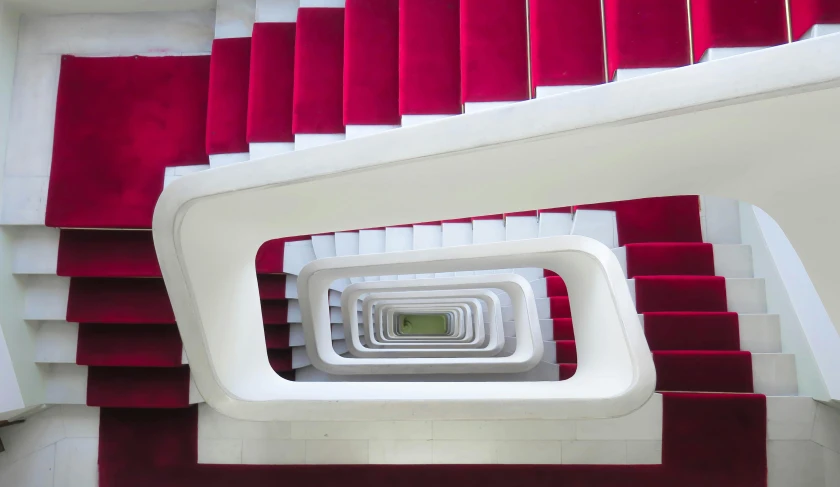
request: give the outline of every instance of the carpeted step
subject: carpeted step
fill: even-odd
[[[63,56],[58,84],[50,176],[46,208],[46,226],[65,228],[151,228],[153,210],[163,187],[165,168],[172,166],[207,164],[205,149],[205,128],[208,94],[209,56],[178,56],[156,57],[131,56],[90,58]]]
[[[256,272],[259,274],[278,274],[283,273],[284,252],[286,239],[276,239],[265,242],[258,250],[255,260]]]
[[[154,247],[152,233],[147,231],[97,230],[71,230],[63,229],[60,233],[57,264],[57,272],[58,276],[77,277],[160,277],[161,273]]]
[[[548,297],[563,297],[568,296],[568,292],[564,280],[558,276],[546,276],[546,292]]]
[[[261,307],[263,319],[265,325],[285,325],[289,323],[288,316],[288,304],[286,300],[261,300]]]
[[[89,367],[88,372],[87,397],[87,406],[111,408],[180,408],[189,406],[189,366],[168,368],[130,367]]]
[[[765,395],[752,394],[713,394],[663,393],[663,439],[662,462],[667,471],[672,472],[672,481],[661,483],[667,485],[767,487],[767,407]]]
[[[548,298],[550,305],[550,316],[552,319],[557,318],[571,318],[571,313],[569,301],[569,298],[564,296],[560,296],[556,297],[552,297]]]
[[[85,323],[157,324],[174,324],[175,320],[163,280],[150,278],[143,279],[72,278],[69,291],[67,313],[67,321]]]
[[[753,393],[752,359],[750,352],[732,351],[654,351],[653,358],[657,373],[656,391],[726,392],[737,393]]]
[[[294,143],[292,128],[295,41],[296,27],[295,23],[271,23],[259,22],[254,24],[251,42],[247,114],[247,142],[252,143]]]
[[[537,87],[556,86],[594,85],[605,83],[605,71],[603,47],[602,15],[600,2],[582,2],[578,0],[529,0],[531,65],[532,86],[535,94]]]
[[[709,48],[728,48],[773,46],[786,43],[788,39],[786,3],[784,0],[692,0],[691,5],[692,33],[694,62],[698,62]]]
[[[400,0],[399,9],[399,107],[400,115],[440,115],[461,113],[461,98],[459,0]]]
[[[66,321],[85,323],[154,324],[175,324],[175,319],[163,280],[150,278],[141,279],[72,278],[70,286]],[[286,299],[263,299],[261,303],[265,324],[288,324],[288,305]],[[278,295],[276,282],[260,292],[270,295]]]
[[[571,378],[575,373],[577,368],[577,364],[559,364],[559,380],[565,380]]]
[[[293,105],[293,134],[336,134],[345,132],[343,120],[343,102],[344,8],[301,8],[298,12],[295,46],[295,65]]]
[[[182,358],[182,344],[177,327],[173,325],[135,325],[80,323],[76,356],[76,363],[80,365],[118,367],[180,367]]]
[[[666,311],[692,311],[723,312],[727,311],[726,286],[725,278],[714,276],[640,276],[635,278],[636,308],[639,313]]]
[[[461,44],[461,94],[463,103],[517,101],[529,99],[528,45],[527,30],[526,3],[521,0],[461,0],[460,34]]]
[[[627,263],[627,277],[665,275],[696,275],[715,276],[715,269],[713,249],[712,244],[696,242],[698,243],[647,243],[629,244],[625,246]]]
[[[618,69],[661,68],[685,66],[690,63],[688,18],[687,3],[670,0],[605,0],[604,7],[609,78],[613,79]]]
[[[702,350],[713,351],[740,351],[740,338],[738,314],[722,312],[656,312],[644,314],[644,330],[650,350],[655,351]]]
[[[574,340],[559,340],[555,339],[556,347],[556,362],[559,364],[577,364],[577,354]]]
[[[662,242],[702,242],[702,237],[699,213],[700,209],[698,196],[671,196],[577,206],[576,209],[585,209],[614,211],[616,215],[619,246],[635,243]],[[637,1],[631,0],[628,4]]]
[[[214,39],[212,46],[206,128],[206,150],[208,155],[249,152],[246,135],[248,107],[251,37],[234,38]]]
[[[289,326],[279,325],[264,325],[264,331],[267,349],[286,349],[290,347],[289,342]]]
[[[166,467],[196,464],[198,460],[197,444],[198,430],[198,406],[193,406],[181,409],[138,409],[104,408],[99,413],[99,454],[100,486],[117,485],[104,482],[112,474],[140,469],[158,471]],[[165,483],[156,483],[156,485],[168,485]]]
[[[574,331],[571,318],[553,318],[553,336],[554,340],[574,340]]]
[[[833,0],[792,0],[789,2],[790,8],[791,28],[793,40],[798,40],[812,28],[815,24],[840,24],[840,3]]]
[[[345,10],[343,102],[344,125],[400,125],[399,100],[399,0],[346,0]]]
[[[530,465],[525,468],[519,465],[473,465],[468,468],[445,465],[403,465],[396,468],[384,468],[380,465],[330,465],[313,468],[307,465],[197,465],[198,416],[196,407],[177,410],[138,410],[104,409],[101,414],[99,445],[99,486],[104,487],[185,486],[274,485],[278,477],[307,479],[318,484],[334,485],[351,476],[369,479],[383,485],[424,486],[446,477],[448,484],[498,485],[512,483],[539,487],[557,485],[557,475],[562,476],[564,484],[594,487],[623,486],[668,487],[677,485],[695,487],[714,485],[746,487],[767,487],[767,404],[764,395],[746,394],[717,394],[663,393],[662,465]]]
[[[269,362],[273,370],[278,373],[292,370],[292,349],[270,349],[268,352],[268,356]]]
[[[270,274],[267,275],[258,275],[257,278],[260,296],[260,299],[265,300],[286,299],[286,275]]]

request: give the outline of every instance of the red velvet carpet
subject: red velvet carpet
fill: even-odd
[[[175,320],[163,279],[111,279],[89,278],[72,278],[70,287],[66,320],[71,322],[90,323],[153,324],[174,324]]]
[[[601,7],[600,2],[595,2],[576,0],[529,0],[529,10],[531,37],[531,76],[534,89],[538,86],[590,85],[605,83],[605,68],[603,58],[603,43]]]
[[[272,368],[277,372],[284,372],[292,370],[292,351],[289,349],[269,349],[268,354],[269,362]]]
[[[568,293],[565,282],[558,276],[549,276],[546,279],[547,296],[552,297],[568,296]]]
[[[667,242],[702,242],[699,212],[699,200],[697,196],[677,196],[673,197],[651,198],[627,201],[578,206],[578,209],[610,210],[616,212],[619,245],[638,243]]]
[[[670,0],[604,0],[605,12],[608,66],[609,78],[613,78],[617,69],[685,66],[690,63],[687,3]]]
[[[637,276],[676,275],[691,276],[689,275],[710,276],[715,275],[713,249],[711,244],[705,243],[641,243],[626,245],[628,279]]]
[[[739,323],[737,313],[719,312],[655,312],[644,314],[644,331],[651,351],[688,350],[736,351],[740,349]]]
[[[254,24],[251,43],[250,73],[249,78],[247,117],[247,141],[256,143],[263,142],[295,142],[292,130],[295,37],[296,33],[295,23],[273,23],[259,22]]]
[[[204,56],[85,58],[63,55],[58,88],[52,162],[45,225],[55,227],[107,228],[150,228],[153,208],[162,189],[164,171],[167,166],[206,164],[205,129],[210,58]]]
[[[240,153],[249,151],[246,135],[248,112],[248,103],[251,37],[215,39],[212,46],[206,127],[206,150],[208,154]]]
[[[692,0],[691,5],[693,44],[693,53],[695,62],[699,61],[707,49],[718,47],[750,47],[779,45],[787,42],[787,18],[785,2],[781,0]]]
[[[574,331],[571,318],[553,318],[553,334],[555,340],[574,340]]]
[[[286,275],[280,275],[262,274],[257,276],[258,285],[261,299],[266,300],[270,300],[285,299],[286,289]]]
[[[636,307],[639,312],[680,311],[693,311],[726,312],[727,308],[725,278],[713,276],[635,276],[636,294]]]
[[[461,0],[460,36],[461,40],[461,93],[463,102],[519,101],[529,99],[528,72],[528,45],[526,7],[525,2],[520,0]]]
[[[840,3],[833,0],[790,0],[790,11],[793,39],[798,40],[815,24],[835,24],[840,23]]]
[[[80,365],[115,367],[180,367],[182,358],[182,344],[177,327],[173,325],[133,325],[81,323],[79,328],[76,363]]]
[[[345,132],[343,120],[343,100],[344,16],[344,8],[301,8],[298,12],[295,58],[293,110],[293,133],[298,134],[332,134]]]
[[[577,364],[577,354],[574,340],[556,340],[556,355],[558,364]]]
[[[87,405],[106,408],[181,408],[189,406],[189,366],[171,367],[173,368],[151,367],[88,367]]]
[[[282,349],[289,348],[289,327],[280,325],[264,325],[264,330],[267,349]]]
[[[456,114],[461,113],[461,91],[459,23],[459,0],[400,0],[399,12],[400,16],[399,33],[399,109],[401,115]],[[433,37],[427,34],[434,31]]]
[[[162,277],[154,247],[151,231],[62,230],[60,234],[57,265],[58,276],[77,277]]]
[[[751,354],[747,352],[735,351],[657,351],[652,353],[657,372],[657,391],[733,392],[740,393],[753,392],[753,384]]]
[[[345,5],[344,76],[344,125],[399,125],[401,119],[399,109],[399,0],[348,0]]]
[[[569,303],[569,298],[566,296],[557,296],[549,298],[550,306],[551,318],[571,318],[571,311]]]

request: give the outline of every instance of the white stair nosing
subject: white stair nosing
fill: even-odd
[[[303,150],[311,148],[318,147],[345,140],[347,136],[343,133],[337,134],[295,134],[295,151]]]
[[[291,152],[295,151],[295,144],[288,142],[251,142],[249,145],[249,159],[253,160]]]

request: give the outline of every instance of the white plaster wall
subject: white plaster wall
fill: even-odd
[[[752,205],[740,203],[741,234],[744,242],[752,246],[755,276],[764,278],[767,296],[768,312],[780,315],[782,351],[796,355],[797,380],[800,393],[821,400],[837,400],[840,396],[840,357],[836,352],[840,346],[840,339],[797,254],[778,225],[765,213]]]
[[[840,484],[840,411],[809,398],[768,398],[768,438],[767,449],[768,471],[768,487],[834,487]],[[786,418],[782,423],[780,418]]]
[[[33,361],[33,334],[22,318],[23,286],[13,277],[13,235],[9,229],[0,228],[0,392],[0,419],[7,419],[18,414],[27,407],[43,401],[43,386],[39,370]],[[4,162],[10,130],[10,115],[17,48],[19,14],[4,4],[0,4],[0,166]],[[4,186],[4,175],[0,173],[0,187]],[[0,205],[5,196],[1,194]]]
[[[97,487],[97,473],[99,422],[99,409],[83,406],[56,406],[28,418],[25,422],[0,429],[0,436],[6,449],[0,456],[0,487]]]

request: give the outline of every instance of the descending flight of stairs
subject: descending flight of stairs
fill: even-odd
[[[790,34],[783,1],[691,1],[691,26],[686,3],[663,0],[607,0],[600,2],[561,0],[302,0],[300,9],[283,8],[284,1],[257,2],[255,22],[242,33],[218,24],[209,62],[200,56],[185,59],[191,73],[210,81],[196,90],[206,98],[205,157],[172,153],[158,184],[146,182],[158,175],[151,168],[133,169],[144,182],[121,190],[114,206],[74,203],[61,189],[74,184],[71,158],[55,152],[45,227],[21,227],[15,240],[14,271],[25,285],[25,319],[35,324],[36,360],[44,372],[48,403],[101,406],[100,485],[127,485],[153,479],[142,467],[158,464],[173,468],[165,485],[190,485],[198,474],[183,466],[195,463],[194,441],[197,403],[204,402],[193,384],[149,231],[154,202],[164,185],[189,173],[375,133],[723,57],[819,34],[840,21],[840,2],[792,1]],[[731,427],[726,418],[764,410],[762,396],[797,395],[794,355],[782,353],[778,316],[768,314],[763,281],[753,277],[751,250],[732,233],[723,238],[704,227],[711,221],[695,195],[484,216],[373,229],[338,229],[333,233],[266,242],[256,258],[266,342],[271,367],[286,379],[301,381],[351,380],[314,369],[306,355],[295,277],[305,263],[318,258],[444,247],[569,234],[591,236],[611,246],[624,267],[657,369],[657,391],[665,393],[667,408],[698,418],[698,427]],[[537,296],[546,354],[527,380],[565,380],[575,373],[576,351],[566,288],[561,278],[548,271],[524,269]],[[60,84],[56,134],[64,134],[75,113],[68,99],[77,91],[70,74],[99,72],[83,58],[66,57]],[[743,452],[722,475],[744,476],[742,485],[763,485],[764,452]],[[662,464],[702,470],[703,464],[683,460],[698,453],[674,440],[681,434],[672,428]],[[637,469],[631,474],[639,485],[663,485],[681,477],[683,470],[670,468],[665,478],[654,470]],[[334,348],[344,353],[339,289],[331,292]],[[609,485],[620,473],[590,469],[569,473],[591,485]],[[135,177],[118,168],[84,184],[103,187]],[[740,423],[745,436],[764,438],[765,416]],[[212,470],[202,470],[200,482],[214,486]],[[135,213],[120,212],[125,199],[133,198]],[[306,218],[306,208],[278,209]],[[148,432],[169,429],[173,432],[167,439]],[[262,473],[241,473],[258,483]],[[232,3],[219,1],[218,15]],[[135,437],[136,446],[118,445]],[[440,380],[422,375],[409,380]]]

